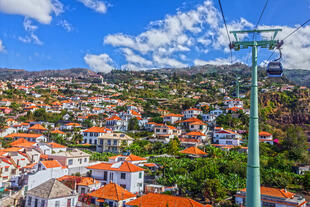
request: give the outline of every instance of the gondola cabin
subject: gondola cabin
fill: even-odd
[[[282,62],[276,61],[271,61],[273,62],[269,62],[267,66],[267,73],[268,77],[282,77],[283,73],[283,67],[281,63]]]

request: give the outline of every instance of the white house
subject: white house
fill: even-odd
[[[25,206],[28,207],[62,207],[74,207],[77,205],[78,199],[78,194],[74,191],[68,187],[57,180],[55,179],[51,179],[34,188],[28,191],[27,190]]]
[[[202,121],[207,122],[214,122],[216,119],[216,115],[212,114],[202,114]]]
[[[95,205],[99,206],[103,206],[103,203],[105,203],[109,205],[109,206],[118,207],[124,207],[126,203],[132,200],[136,199],[136,195],[128,191],[122,187],[115,183],[110,183],[88,194],[90,196],[95,199]]]
[[[175,114],[171,113],[163,116],[163,120],[165,123],[169,122],[170,124],[174,124],[175,122],[180,121],[183,117],[183,115],[179,114]]]
[[[106,119],[106,127],[112,130],[113,131],[121,131],[123,132],[128,130],[128,121],[124,120],[119,117],[115,115],[111,117]]]
[[[288,191],[285,189],[272,188],[268,187],[264,187],[262,186],[260,190],[261,192],[261,205],[262,207],[266,206],[281,207],[305,207],[307,206],[307,202],[304,197],[300,196],[302,195],[297,195]],[[237,205],[243,206],[245,205],[246,189],[242,189],[235,194],[235,201]]]
[[[259,141],[261,142],[268,143],[272,145],[273,145],[273,137],[271,133],[263,131],[259,132]]]
[[[202,115],[202,110],[195,108],[192,108],[188,109],[182,112],[184,116],[185,120],[186,119],[193,117],[197,117],[198,115]]]
[[[86,167],[90,166],[89,165],[89,160],[90,156],[89,154],[77,149],[72,149],[74,150],[69,150],[52,154],[48,155],[48,158],[51,159],[59,161],[59,162],[62,166],[66,166],[68,169],[68,173],[71,174],[79,172],[81,174],[85,174],[87,171]]]
[[[96,179],[98,180],[104,185],[109,184],[107,183],[113,182],[117,184],[126,189],[132,193],[139,193],[143,192],[144,178],[144,169],[137,166],[127,161],[120,161],[122,162],[112,163],[108,163],[104,162],[90,166],[87,168],[92,171],[91,172],[91,176]]]
[[[131,144],[134,140],[133,138],[123,133],[106,133],[98,137],[98,141],[96,147],[96,151],[101,152],[107,152],[120,153],[121,151],[121,146],[123,145],[127,146]]]
[[[213,138],[213,142],[222,145],[230,145],[239,146],[241,142],[242,136],[236,132],[229,130],[219,129],[214,132]]]
[[[95,126],[85,130],[82,132],[83,136],[84,143],[92,144],[96,145],[98,141],[98,137],[103,135],[104,134],[113,131],[109,129],[104,127],[97,127]]]
[[[154,133],[156,140],[157,141],[161,141],[165,143],[167,143],[176,136],[177,138],[180,134],[181,136],[181,130],[178,129],[173,126],[166,125],[162,124],[158,124],[154,126]]]
[[[219,109],[215,109],[215,110],[210,111],[210,114],[217,116],[216,117],[224,113],[223,110]]]
[[[11,139],[16,140],[20,138],[23,138],[30,142],[37,142],[35,143],[46,142],[47,140],[47,138],[42,134],[36,134],[20,133],[14,133],[10,134],[4,137],[7,138],[13,138]]]
[[[122,155],[118,155],[110,157],[109,157],[108,161],[109,163],[113,163],[122,161],[126,161],[131,162],[131,163],[136,165],[144,163],[146,163],[147,159],[142,157],[131,154],[128,156]]]

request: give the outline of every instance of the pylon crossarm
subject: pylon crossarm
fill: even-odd
[[[262,47],[263,48],[267,48],[272,50],[272,49],[276,48],[279,43],[279,41],[275,40],[262,40],[260,41],[255,41],[256,42],[256,46]],[[246,48],[254,46],[254,41],[235,41],[236,42],[232,42],[233,47],[232,48],[236,50],[244,49],[248,49]]]

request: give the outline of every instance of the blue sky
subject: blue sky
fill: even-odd
[[[19,68],[30,70],[55,69],[60,69],[76,67],[84,67],[99,71],[108,72],[113,68],[123,68],[135,70],[166,67],[184,67],[195,65],[229,63],[229,51],[227,47],[227,38],[219,11],[218,1],[206,0],[183,1],[179,0],[109,0],[105,1],[95,0],[33,0],[32,2],[23,0],[0,0],[0,67]],[[284,30],[278,38],[282,38],[300,24],[310,17],[310,0],[274,0],[269,2],[261,22],[261,28],[279,27]],[[266,0],[222,0],[224,10],[229,29],[252,29]],[[285,42],[283,49],[283,61],[286,67],[310,69],[310,27],[306,26]],[[234,61],[249,63],[249,51],[232,52]],[[259,54],[259,62],[266,60],[269,56],[270,52],[263,48]]]

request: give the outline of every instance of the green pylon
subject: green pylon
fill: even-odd
[[[271,29],[269,30],[261,30],[239,31],[234,31],[230,32],[234,35],[236,41],[231,43],[230,47],[236,50],[245,49],[252,46],[252,71],[251,94],[250,117],[249,129],[248,146],[247,176],[246,189],[246,207],[261,207],[260,177],[259,151],[259,138],[258,105],[258,94],[257,71],[257,50],[258,46],[265,48],[273,49],[279,46],[280,42],[274,39],[278,33],[282,29]],[[274,32],[273,36],[271,40],[251,41],[239,41],[237,34],[240,33],[262,33],[265,32]]]
[[[236,98],[240,99],[238,98],[240,98],[239,89],[239,81],[237,76],[236,83]]]

